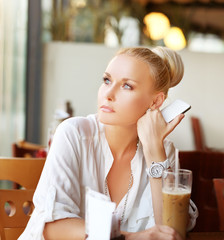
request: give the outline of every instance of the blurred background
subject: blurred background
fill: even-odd
[[[97,92],[102,80],[102,75],[109,61],[120,47],[135,46],[145,46],[152,48],[158,45],[165,46],[177,50],[182,57],[185,67],[185,73],[182,82],[175,88],[170,90],[166,105],[177,98],[182,99],[192,105],[192,109],[187,113],[185,118],[181,124],[170,137],[180,150],[196,150],[192,121],[192,117],[196,117],[200,122],[205,147],[224,150],[224,98],[223,94],[224,84],[224,0],[60,0],[0,0],[0,156],[11,156],[11,146],[13,142],[23,140],[47,146],[49,139],[49,135],[62,119],[72,116],[84,116],[96,112]]]

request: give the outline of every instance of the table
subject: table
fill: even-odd
[[[187,240],[224,240],[224,232],[190,232],[192,233],[188,233],[187,238]]]
[[[224,240],[224,232],[191,232],[187,234],[187,236],[186,240]],[[121,236],[117,238],[111,239],[114,240],[124,240],[125,238],[123,234],[122,236]]]

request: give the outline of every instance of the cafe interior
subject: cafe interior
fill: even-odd
[[[0,137],[0,239],[14,240],[22,233],[33,210],[32,198],[43,168],[55,130],[60,123],[69,117],[84,116],[97,112],[97,93],[105,68],[118,49],[122,47],[143,46],[150,48],[157,46],[165,46],[177,51],[182,58],[184,65],[184,78],[175,89],[171,88],[162,108],[168,105],[178,98],[192,105],[182,122],[169,136],[179,151],[180,168],[192,170],[193,176],[191,198],[197,206],[199,214],[195,228],[189,233],[188,239],[209,239],[213,240],[224,239],[224,91],[224,0],[41,0],[37,1],[27,0],[0,0],[0,6]],[[22,209],[18,209],[22,203]]]

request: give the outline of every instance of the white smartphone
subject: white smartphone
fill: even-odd
[[[172,121],[175,117],[182,113],[184,113],[188,111],[191,107],[189,104],[179,99],[177,100],[176,100],[172,103],[161,110],[161,112],[164,118],[167,123]]]

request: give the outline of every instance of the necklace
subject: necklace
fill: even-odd
[[[133,174],[131,169],[131,172],[129,182],[128,188],[124,203],[123,211],[120,219],[120,223],[122,224],[124,219],[126,208],[129,194],[133,180]],[[107,176],[105,180],[105,185],[104,194],[108,196],[109,195],[108,191],[109,193],[108,189]],[[136,151],[137,153],[139,142],[139,138],[136,145]]]
[[[127,204],[128,198],[132,183],[133,179],[133,174],[131,170],[131,172],[129,182],[128,190],[125,198],[123,210],[120,220],[120,223],[123,223],[124,218]],[[108,193],[108,189],[107,178],[106,176],[105,183],[105,190],[104,188],[105,195],[109,196],[107,195],[109,195]]]

